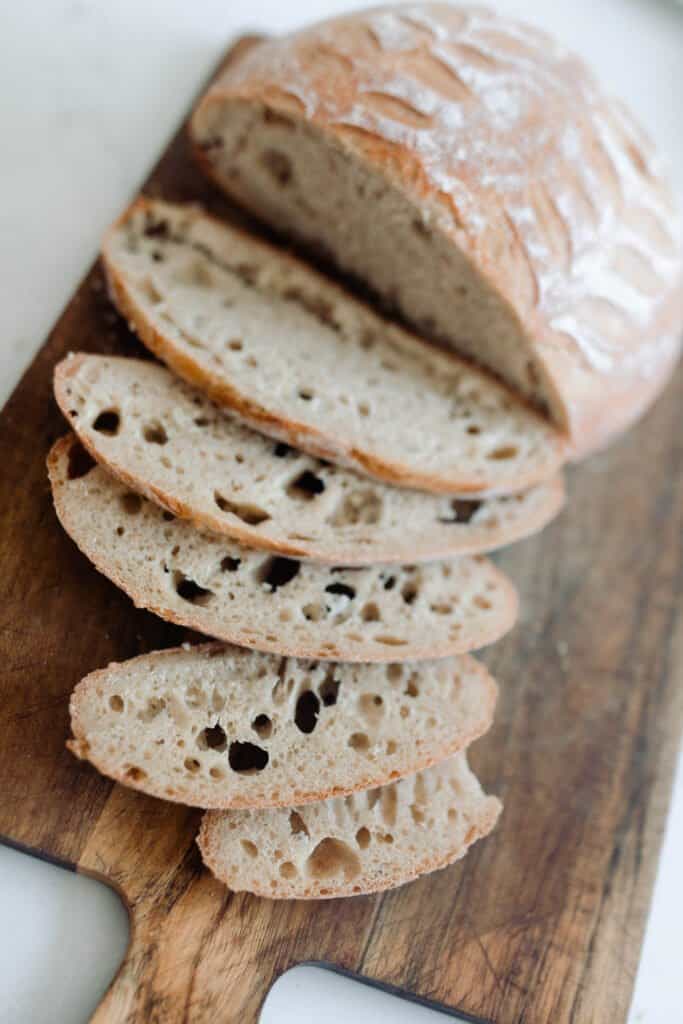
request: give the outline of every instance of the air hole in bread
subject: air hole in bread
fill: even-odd
[[[236,503],[226,498],[215,490],[214,495],[214,501],[218,508],[223,512],[232,514],[248,525],[258,525],[270,519],[270,514],[255,505]]]
[[[229,764],[233,771],[240,774],[251,775],[261,771],[267,766],[269,758],[268,752],[257,745],[250,742],[233,741],[230,745],[228,753]]]
[[[452,613],[453,609],[452,605],[443,601],[442,603],[434,603],[430,604],[430,610],[434,613],[440,615],[448,615]],[[475,601],[476,604],[476,598]]]
[[[265,714],[259,714],[252,722],[251,727],[261,739],[268,739],[272,733],[272,720]]]
[[[189,757],[184,760],[184,767],[186,771],[190,774],[195,775],[200,771],[201,766],[200,762],[195,758]]]
[[[301,834],[305,834],[308,838],[309,834],[309,831],[301,815],[296,810],[291,810],[289,817],[289,824],[292,835]]]
[[[475,436],[481,434],[481,429],[478,425],[474,424],[470,424],[467,428],[466,432],[470,435]]]
[[[418,595],[418,587],[413,581],[409,581],[404,583],[401,589],[401,595],[404,602],[409,605],[413,603]]]
[[[316,726],[320,708],[320,702],[316,694],[310,690],[306,690],[298,698],[296,705],[294,720],[297,727],[302,733],[309,734],[313,732]]]
[[[300,562],[280,556],[271,556],[259,565],[256,571],[256,577],[257,581],[269,587],[272,592],[287,584],[296,577],[300,570]]]
[[[393,844],[394,838],[391,833],[386,833],[378,837],[380,842],[383,842],[389,844]]]
[[[349,585],[340,582],[336,582],[325,587],[325,592],[334,595],[347,597],[350,601],[354,599],[356,595],[355,589]]]
[[[170,236],[169,222],[165,219],[158,219],[154,218],[151,212],[147,211],[145,215],[145,227],[143,231],[144,236],[148,238],[168,239]]]
[[[397,663],[392,663],[387,665],[386,672],[387,677],[390,682],[396,682],[402,679],[404,670],[402,665]]]
[[[175,518],[174,514],[168,510],[163,510],[162,517],[165,521],[170,522],[174,520]]]
[[[147,777],[147,773],[139,767],[134,765],[127,765],[124,770],[124,778],[133,783],[142,781]]]
[[[325,490],[325,484],[322,479],[309,470],[304,470],[287,486],[286,491],[287,495],[291,498],[302,500],[311,501]]]
[[[211,421],[209,417],[203,416],[199,416],[194,419],[194,424],[201,428],[207,427]]]
[[[453,514],[450,516],[439,517],[438,521],[442,523],[458,523],[465,524],[470,522],[473,517],[482,505],[481,501],[461,499],[453,499],[450,503],[450,508]]]
[[[390,635],[379,635],[374,638],[376,642],[390,646],[402,646],[406,645],[407,641]]]
[[[288,185],[292,177],[292,166],[291,161],[287,155],[281,151],[273,148],[267,148],[260,153],[260,162],[263,167],[280,187]]]
[[[145,708],[137,712],[137,717],[140,721],[149,722],[156,718],[166,706],[166,702],[163,698],[155,697],[151,697],[147,702]]]
[[[371,838],[369,830],[363,826],[357,830],[355,837],[356,842],[360,849],[365,849],[369,846]]]
[[[181,573],[177,571],[174,574],[174,584],[176,592],[180,598],[192,604],[203,606],[207,606],[215,594],[209,589],[201,586]]]
[[[229,350],[236,351],[241,351],[243,348],[243,343],[242,339],[235,338],[228,341],[227,346]]]
[[[499,447],[488,453],[487,458],[491,460],[496,460],[501,461],[516,458],[519,452],[517,446],[511,445],[508,445]]]
[[[67,475],[69,480],[79,479],[87,475],[96,464],[96,462],[79,442],[75,442],[69,449]]]
[[[368,417],[370,414],[370,405],[366,402],[359,402],[357,407],[359,413],[361,417]]]
[[[386,786],[381,791],[380,809],[382,819],[386,825],[390,827],[394,825],[396,820],[397,800],[397,792],[395,786]]]
[[[188,707],[193,708],[201,708],[206,706],[207,702],[206,695],[201,687],[197,683],[193,683],[188,686],[185,697],[185,702]]]
[[[414,671],[409,677],[404,691],[405,695],[415,698],[419,695],[418,678],[418,674]]]
[[[222,767],[218,765],[213,765],[209,770],[209,774],[212,779],[217,780],[222,780],[226,778],[226,772]]]
[[[313,390],[300,388],[297,393],[299,398],[304,401],[311,401],[314,396]]]
[[[120,426],[120,415],[115,409],[101,411],[92,424],[93,429],[106,435],[113,436],[118,434]]]
[[[110,708],[114,711],[118,713],[123,712],[124,708],[124,702],[120,695],[115,694],[110,697],[109,704]]]
[[[143,426],[143,437],[146,442],[161,445],[167,444],[168,436],[162,424],[158,421],[151,421]]]
[[[330,878],[341,874],[346,882],[358,876],[361,870],[360,860],[355,852],[343,841],[332,837],[327,837],[318,843],[306,861],[307,872],[314,878],[323,879]]]
[[[125,513],[129,515],[137,515],[140,511],[142,507],[142,500],[140,496],[133,492],[124,493],[119,499]]]
[[[278,442],[275,447],[273,451],[274,455],[279,458],[283,458],[287,456],[292,453],[293,449],[288,445],[283,442]]]
[[[225,732],[218,722],[213,726],[208,726],[199,732],[196,740],[197,746],[201,749],[211,749],[221,753],[227,749],[227,737]]]
[[[282,877],[288,879],[294,878],[297,874],[297,870],[294,864],[290,861],[283,861],[279,868],[279,872]]]
[[[366,792],[366,798],[368,810],[372,810],[375,806],[379,800],[381,792],[380,788],[376,788]]]
[[[252,841],[245,839],[240,840],[243,851],[251,858],[254,859],[258,856],[258,848]]]
[[[318,688],[318,693],[324,707],[334,706],[337,702],[340,684],[339,680],[335,679],[333,675],[329,674]]]
[[[389,591],[393,589],[396,583],[396,577],[392,575],[385,580],[383,585],[385,590]]]
[[[353,749],[359,752],[365,752],[369,750],[370,744],[369,738],[366,733],[359,732],[351,734],[348,740],[348,746]]]
[[[221,561],[220,566],[222,572],[236,572],[241,564],[241,559],[230,556],[225,556]]]
[[[382,697],[376,694],[362,694],[358,702],[360,711],[363,716],[370,726],[377,725],[383,716],[384,710],[384,703]]]
[[[380,522],[382,511],[382,499],[371,487],[350,492],[345,495],[339,504],[331,520],[332,525],[340,527],[359,525],[375,525]]]
[[[319,623],[327,615],[327,607],[320,601],[310,601],[308,604],[304,604],[301,610],[307,623]]]
[[[362,619],[367,622],[374,621],[380,621],[381,617],[379,608],[377,604],[373,602],[368,602],[363,607],[361,613]]]
[[[483,610],[490,610],[492,606],[490,601],[482,595],[476,595],[473,602],[476,606]]]
[[[397,742],[391,739],[387,741],[386,747],[386,751],[387,755],[391,755],[395,753],[397,749]]]

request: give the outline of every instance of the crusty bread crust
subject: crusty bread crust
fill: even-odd
[[[357,629],[344,632],[318,618],[289,621],[284,630],[275,610],[293,615],[299,608],[289,595],[279,599],[273,587],[270,607],[265,601],[245,613],[242,605],[263,593],[252,580],[262,559],[254,552],[223,539],[198,534],[188,522],[164,523],[161,511],[143,506],[143,515],[155,516],[154,534],[167,558],[173,563],[173,543],[163,537],[164,530],[173,531],[179,546],[199,553],[198,565],[218,565],[225,556],[243,563],[245,578],[242,600],[224,603],[222,612],[174,596],[174,590],[156,587],[157,565],[149,564],[147,583],[140,571],[132,571],[130,541],[121,539],[117,555],[114,525],[106,541],[99,541],[89,523],[83,521],[84,502],[88,502],[88,486],[72,494],[73,486],[84,481],[68,479],[69,452],[77,442],[72,434],[56,442],[47,458],[56,512],[64,528],[95,567],[130,596],[136,606],[146,608],[164,619],[240,646],[283,654],[325,660],[370,661],[422,660],[460,654],[492,643],[511,628],[517,616],[518,598],[512,583],[481,555],[461,559],[445,566],[438,562],[420,569],[440,591],[443,582],[443,600],[457,588],[462,596],[465,578],[469,579],[469,601],[464,629],[449,626],[453,616],[465,613],[453,605],[442,613],[439,606],[419,612],[419,619],[403,609],[412,624],[410,639],[397,642],[392,634],[386,635],[387,623],[378,618],[353,620]],[[326,584],[336,588],[344,578],[343,570],[337,574],[326,567],[302,563],[300,576],[319,577],[314,588],[302,585],[306,600],[318,599]],[[351,569],[354,585],[361,573],[367,574],[372,586],[389,601],[401,584],[389,594],[383,588],[381,566]],[[93,468],[100,486],[111,490],[111,502],[126,497],[123,487],[100,467]],[[214,579],[219,588],[226,586],[223,572]],[[404,566],[391,570],[400,576]],[[226,607],[239,607],[228,615]],[[289,587],[297,587],[299,576]],[[489,588],[488,596],[478,592]],[[110,506],[102,504],[101,513]]]
[[[78,759],[87,760],[103,774],[128,787],[168,801],[210,809],[279,807],[316,802],[379,786],[424,769],[460,752],[490,729],[498,694],[496,683],[483,665],[467,654],[459,657],[452,666],[452,675],[462,680],[454,697],[444,684],[444,701],[457,704],[462,717],[454,728],[436,744],[434,728],[430,734],[411,724],[414,744],[403,742],[403,759],[387,755],[361,761],[352,771],[352,780],[342,784],[340,767],[334,783],[322,782],[331,774],[321,765],[313,786],[306,786],[296,769],[284,763],[267,782],[260,777],[237,777],[237,782],[229,773],[225,782],[194,775],[169,779],[153,776],[143,750],[111,753],[108,735],[95,736],[85,720],[98,716],[97,706],[106,704],[113,693],[127,697],[127,689],[120,677],[121,671],[151,675],[159,668],[161,675],[177,658],[188,662],[188,682],[201,675],[206,658],[211,666],[222,653],[235,659],[267,661],[263,656],[216,642],[186,648],[177,648],[141,655],[122,663],[115,662],[86,676],[74,689],[70,702],[72,737],[66,746]],[[337,666],[335,674],[341,686],[360,691],[365,667]],[[303,661],[286,669],[303,684],[312,663]],[[431,674],[436,667],[416,664],[411,666],[423,688],[427,684],[419,679],[420,673]],[[381,691],[386,701],[401,699],[385,680]],[[207,723],[214,725],[226,716],[207,714]],[[378,687],[375,670],[368,665],[374,688]],[[307,756],[317,759],[322,755],[318,744],[315,752]],[[338,758],[351,758],[354,754],[337,751]],[[182,753],[193,754],[189,742]],[[355,726],[349,708],[349,728]],[[217,765],[225,759],[225,754],[215,758]],[[464,700],[461,694],[462,687],[469,688]],[[359,718],[355,728],[366,728]],[[238,729],[240,737],[251,732]],[[262,696],[259,707],[266,705]]]
[[[103,242],[102,258],[110,295],[121,314],[146,346],[184,380],[203,391],[216,403],[227,407],[243,422],[252,428],[320,458],[331,461],[387,483],[443,494],[488,496],[521,492],[554,475],[566,459],[567,447],[561,434],[548,429],[544,457],[518,471],[514,479],[503,474],[502,463],[492,464],[488,476],[469,477],[460,470],[447,476],[427,471],[417,464],[376,455],[371,448],[349,443],[347,439],[324,429],[322,425],[279,413],[267,408],[233,385],[225,375],[210,371],[192,353],[181,348],[171,335],[159,330],[138,301],[115,257],[115,240],[122,227],[144,212],[154,216],[163,204],[141,196],[111,227]],[[335,296],[338,302],[358,306],[362,305],[338,286],[301,262],[289,252],[284,252],[230,225],[229,231],[245,238],[252,249],[263,254],[264,259],[288,265]],[[540,427],[544,420],[507,387],[482,370],[469,366],[469,372],[477,376],[483,388],[506,394],[518,409],[526,409],[530,422]],[[456,365],[468,365],[462,360],[437,350],[402,328],[403,343],[428,356],[430,361],[443,366],[444,372]],[[225,230],[227,226],[196,208],[166,205],[167,209],[206,220]]]
[[[149,376],[153,365],[141,361],[80,353],[65,358],[54,370],[54,394],[61,409],[89,454],[121,481],[160,506],[206,530],[230,536],[251,547],[332,565],[363,565],[376,563],[421,562],[491,551],[536,533],[558,514],[564,502],[564,484],[559,476],[519,496],[485,499],[471,522],[455,521],[447,500],[429,494],[402,490],[360,478],[339,467],[330,473],[322,463],[308,462],[327,492],[326,498],[336,493],[341,501],[345,493],[341,486],[370,488],[381,512],[376,525],[364,521],[349,528],[338,522],[329,523],[329,508],[323,520],[319,501],[292,501],[283,509],[252,483],[256,496],[249,492],[242,473],[233,490],[230,466],[223,458],[218,465],[205,459],[201,466],[202,481],[208,488],[205,500],[189,482],[193,477],[191,462],[198,438],[183,434],[182,441],[188,462],[182,476],[162,472],[158,458],[144,469],[135,452],[139,423],[121,438],[108,436],[92,428],[93,409],[82,415],[94,386],[86,378],[90,369],[108,385],[114,371],[127,372],[141,389],[135,400],[137,406],[146,403],[145,375]],[[267,509],[270,514],[259,526],[249,526],[243,518],[218,511],[210,491],[221,491],[226,497]],[[261,459],[251,473],[252,480],[262,470],[267,476],[282,460],[272,456],[272,442],[255,438]],[[230,432],[230,422],[226,417],[222,450],[245,449],[244,429],[234,423],[234,436]],[[196,414],[213,415],[213,408],[199,392],[186,400]],[[175,408],[188,391],[182,382],[169,382],[168,406]],[[126,406],[121,431],[127,430],[129,392],[123,380],[119,403]],[[154,381],[170,378],[167,370],[156,366]],[[175,446],[171,462],[175,465],[181,456]],[[393,527],[393,516],[400,521],[400,530]],[[145,445],[147,450],[162,451],[155,445]],[[154,483],[152,469],[158,474]]]

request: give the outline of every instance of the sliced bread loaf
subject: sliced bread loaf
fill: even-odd
[[[326,20],[257,45],[227,66],[196,111],[191,129],[202,164],[232,197],[272,226],[324,250],[339,266],[363,279],[418,328],[487,366],[551,413],[570,433],[579,453],[597,446],[631,423],[648,406],[670,373],[680,348],[683,309],[680,217],[659,154],[623,105],[604,93],[592,72],[564,46],[532,26],[480,7],[418,2],[383,5]]]
[[[302,449],[383,480],[446,494],[496,494],[517,492],[553,475],[564,457],[564,445],[557,431],[492,378],[387,322],[302,263],[193,208],[140,199],[109,232],[102,251],[113,299],[146,345],[181,375],[262,431]]]
[[[558,476],[519,495],[485,499],[455,499],[396,487],[358,477],[353,471],[324,463],[241,425],[202,394],[156,363],[106,356],[79,354],[63,360],[55,370],[55,396],[83,444],[97,460],[134,489],[169,510],[213,532],[226,534],[250,545],[321,562],[346,565],[426,560],[480,552],[503,546],[540,529],[561,509],[564,485]]]
[[[234,890],[244,890],[270,898],[317,898],[347,896],[378,891],[401,885],[424,873],[441,868],[462,857],[470,845],[493,829],[501,809],[500,801],[484,794],[462,753],[431,768],[381,788],[291,809],[264,809],[208,812],[204,817],[198,839],[202,857],[215,876]]]
[[[248,549],[227,538],[203,533],[140,496],[95,463],[72,434],[56,443],[47,459],[56,510],[64,528],[98,569],[120,586],[138,604],[167,619],[223,640],[288,655],[356,661],[386,661],[437,657],[464,652],[491,643],[513,626],[518,601],[512,583],[481,555],[418,566],[336,568],[301,562]]]
[[[415,664],[359,665],[303,661],[213,644],[148,654],[92,673],[77,686],[71,698],[72,752],[91,761],[104,774],[157,797],[206,808],[288,806],[380,785],[429,765],[459,751],[490,728],[497,688],[485,668],[469,656]]]

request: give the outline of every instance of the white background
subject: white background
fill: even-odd
[[[354,3],[328,0],[11,0],[0,0],[0,123],[3,137],[0,164],[0,401],[8,395],[95,254],[102,231],[136,189],[175,128],[190,100],[234,32],[245,29],[282,30]],[[8,1024],[79,1024],[87,1019],[125,950],[128,919],[117,898],[106,888],[0,846],[0,1023]],[[679,193],[683,190],[683,10],[656,0],[583,0],[561,3],[538,0],[490,0],[499,7],[539,22],[591,59],[607,86],[627,99],[670,157]],[[683,862],[683,783],[680,770],[632,1012],[632,1024],[667,1024],[683,1020],[683,989],[680,926],[683,898],[679,864]],[[334,1020],[423,1022],[435,1015],[315,969],[301,968],[282,978],[269,998],[262,1017],[266,1024]]]

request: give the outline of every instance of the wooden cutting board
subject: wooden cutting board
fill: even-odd
[[[505,800],[501,825],[463,863],[385,895],[311,904],[270,902],[229,892],[203,871],[194,841],[200,813],[155,801],[113,785],[67,754],[68,697],[79,678],[98,666],[188,639],[189,634],[141,611],[90,566],[56,524],[43,464],[48,447],[65,429],[51,396],[51,369],[69,349],[142,354],[106,300],[100,267],[93,266],[2,413],[0,436],[0,578],[3,596],[0,606],[0,833],[8,842],[105,880],[119,889],[131,910],[132,939],[125,961],[95,1015],[97,1023],[210,1024],[254,1021],[275,977],[301,961],[322,961],[494,1024],[618,1024],[626,1018],[663,829],[683,714],[683,553],[683,372],[644,421],[616,446],[569,473],[570,507],[543,535],[514,547],[499,559],[522,591],[522,619],[513,633],[484,656],[502,685],[495,727],[473,750],[473,764],[487,787]],[[181,131],[147,182],[146,191],[174,199],[200,199],[215,211],[229,211],[192,166]]]

